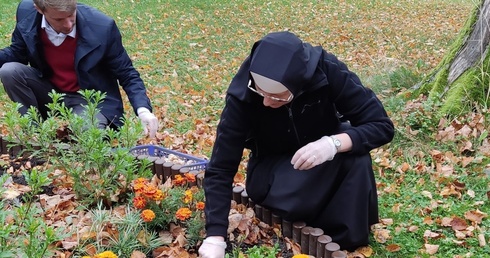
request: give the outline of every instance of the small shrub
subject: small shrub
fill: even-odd
[[[130,191],[129,186],[130,182],[138,176],[147,176],[151,174],[150,170],[145,166],[140,166],[135,157],[128,152],[127,148],[136,144],[143,131],[141,124],[131,119],[124,119],[124,124],[118,131],[111,128],[101,129],[97,127],[96,115],[99,111],[98,106],[103,101],[105,94],[96,91],[84,90],[80,92],[87,102],[86,111],[83,115],[74,114],[63,102],[63,94],[53,92],[49,95],[54,99],[52,103],[48,104],[49,111],[47,119],[42,119],[37,109],[31,107],[26,115],[20,115],[17,111],[20,104],[12,104],[15,108],[6,114],[4,121],[12,135],[7,136],[10,141],[24,144],[24,152],[29,153],[48,160],[52,165],[51,169],[63,170],[73,180],[73,189],[79,202],[88,206],[95,206],[101,199],[107,207],[111,207],[114,203],[123,203],[129,196]]]
[[[125,210],[121,212],[122,209],[114,210],[110,210],[104,209],[102,204],[99,204],[97,209],[89,210],[91,219],[90,224],[90,229],[83,232],[83,236],[80,244],[77,248],[77,254],[90,255],[89,257],[103,257],[99,252],[105,252],[114,254],[120,257],[130,257],[136,250],[148,255],[154,249],[162,244],[158,238],[157,234],[148,229],[146,225],[140,217],[140,213],[128,206],[124,206]]]
[[[35,205],[34,200],[36,195],[42,192],[42,187],[49,185],[51,182],[47,172],[32,169],[31,171],[23,171],[24,178],[32,190],[21,195],[21,201],[15,198],[13,199],[0,198],[0,204],[1,208],[0,213],[0,257],[23,257],[36,258],[51,257],[53,253],[53,244],[59,240],[63,239],[64,235],[60,230],[56,230],[45,222],[42,216],[43,210]],[[9,175],[5,173],[0,179],[0,185],[4,185],[8,179]],[[2,197],[5,192],[2,187],[0,194]]]

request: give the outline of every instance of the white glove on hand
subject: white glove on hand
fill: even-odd
[[[141,107],[137,109],[137,112],[138,116],[142,123],[144,127],[144,131],[145,135],[149,133],[149,138],[154,138],[156,134],[158,127],[158,120],[155,115],[150,112],[147,108]]]
[[[198,254],[199,252],[199,257],[204,258],[224,258],[225,256],[226,243],[220,238],[222,237],[207,237],[203,242],[199,249]]]
[[[337,152],[337,149],[334,143],[332,138],[328,136],[324,136],[318,140],[310,143],[304,146],[297,151],[292,158],[291,163],[295,169],[301,170],[305,170],[313,168],[313,167],[333,159]]]

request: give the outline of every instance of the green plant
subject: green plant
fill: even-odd
[[[226,258],[240,258],[244,257],[251,258],[276,258],[278,253],[279,253],[280,248],[278,243],[276,243],[272,246],[262,245],[255,245],[249,248],[245,251],[243,252],[237,247],[238,248],[233,248],[232,252],[225,255]]]
[[[114,203],[122,202],[129,196],[129,183],[138,176],[151,175],[146,163],[141,166],[134,156],[129,153],[127,148],[135,145],[143,130],[141,124],[132,119],[125,119],[121,131],[110,128],[101,129],[97,127],[96,115],[99,111],[98,107],[105,97],[104,93],[88,90],[81,90],[80,93],[87,102],[86,110],[82,115],[74,114],[63,102],[63,94],[52,92],[50,95],[54,102],[48,104],[49,111],[47,119],[42,119],[38,111],[31,107],[25,115],[20,115],[17,111],[19,104],[13,104],[16,108],[6,114],[4,120],[12,135],[8,136],[10,140],[24,145],[24,151],[46,159],[52,164],[54,169],[62,169],[73,181],[73,189],[80,203],[88,205],[94,205],[101,199],[108,208]]]
[[[91,218],[90,229],[85,234],[89,236],[80,245],[77,249],[76,253],[93,255],[96,253],[109,250],[120,257],[130,257],[134,251],[139,251],[148,255],[155,248],[162,244],[156,233],[148,229],[146,225],[141,218],[138,212],[126,205],[123,214],[114,210],[106,210],[100,202],[96,209],[90,210]]]
[[[133,200],[133,204],[135,208],[141,210],[141,216],[143,220],[147,222],[149,227],[156,230],[161,229],[169,229],[170,225],[176,225],[181,227],[185,232],[183,236],[187,239],[187,248],[194,247],[203,236],[204,222],[203,212],[204,206],[204,190],[195,186],[190,186],[196,180],[194,175],[188,173],[184,175],[175,175],[171,186],[167,186],[159,184],[144,178],[139,178],[133,181],[132,185],[135,193]]]
[[[277,253],[278,253],[279,247],[279,246],[276,242],[275,245],[271,247],[265,246],[254,246],[248,249],[247,249],[246,253],[248,258],[275,258]]]
[[[0,200],[0,204],[1,208],[0,213],[0,242],[0,257],[21,257],[36,258],[51,257],[54,251],[52,244],[62,239],[64,235],[61,230],[57,230],[50,226],[44,221],[42,216],[43,210],[35,205],[35,196],[42,192],[42,187],[51,184],[51,180],[48,172],[34,169],[23,171],[23,175],[31,190],[22,195],[22,201],[16,201],[16,199],[9,201]],[[8,179],[7,173],[1,177],[0,182],[2,186]],[[4,191],[1,191],[2,195]]]

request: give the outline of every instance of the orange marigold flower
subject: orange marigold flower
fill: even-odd
[[[133,190],[138,194],[141,194],[146,185],[147,184],[143,183],[137,182],[139,183],[135,183],[133,186]]]
[[[192,201],[193,197],[192,191],[190,190],[186,190],[185,193],[184,199],[184,203],[190,203]]]
[[[196,182],[196,178],[194,174],[188,173],[187,174],[186,172],[185,177],[188,182]]]
[[[155,186],[149,184],[145,185],[145,186],[143,190],[143,195],[147,197],[148,198],[154,199],[153,198],[154,194],[156,193],[158,189]]]
[[[192,213],[192,211],[188,208],[180,208],[176,213],[176,218],[182,221],[183,221],[191,217]]]
[[[200,210],[204,210],[205,206],[205,203],[203,202],[197,202],[196,205],[196,209]]]
[[[141,218],[142,218],[144,222],[149,222],[153,221],[153,220],[156,216],[154,212],[152,210],[146,209],[147,210],[143,210],[141,214]]]
[[[180,175],[175,175],[174,179],[172,181],[173,185],[180,186],[180,185],[184,185],[186,183],[186,179]]]
[[[148,179],[144,178],[140,178],[142,177],[135,179],[133,180],[133,184],[137,184],[139,183],[146,184],[148,181]]]
[[[146,206],[147,202],[145,198],[141,196],[137,196],[133,198],[133,203],[134,207],[136,207],[138,209],[142,209]]]
[[[159,189],[158,188],[152,198],[155,201],[159,201],[163,200],[165,196],[162,190]]]

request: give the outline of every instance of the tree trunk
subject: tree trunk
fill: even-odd
[[[472,109],[476,106],[488,107],[490,103],[490,80],[489,61],[490,25],[490,0],[481,0],[480,4],[474,9],[459,36],[439,65],[435,68],[434,72],[430,75],[422,82],[417,85],[417,93],[424,94],[428,94],[429,100],[434,101],[442,101],[442,105],[438,112],[441,115],[455,115]]]

